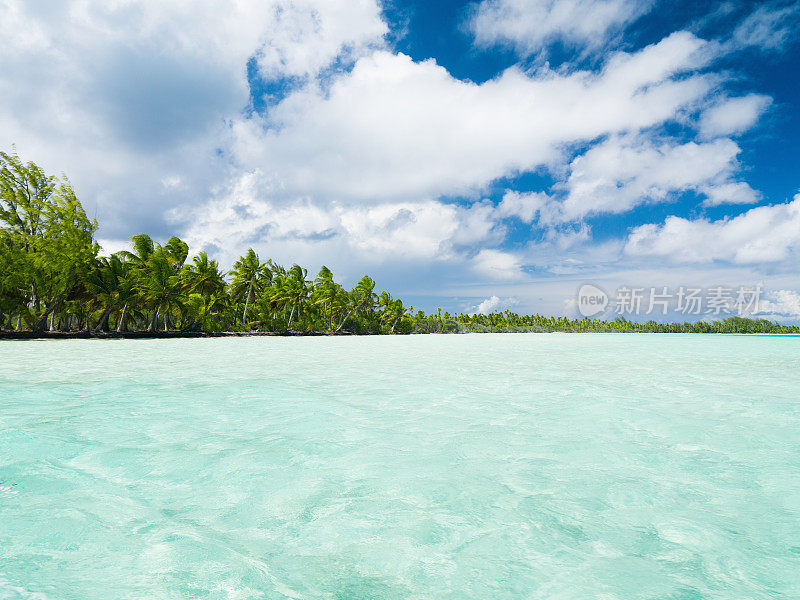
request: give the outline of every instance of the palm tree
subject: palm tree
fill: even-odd
[[[389,317],[390,308],[394,301],[390,293],[383,291],[377,298],[377,307],[381,312],[380,323],[383,324],[385,320]]]
[[[286,277],[282,279],[282,284],[280,290],[280,299],[291,306],[291,311],[288,322],[290,328],[296,309],[298,313],[298,319],[304,302],[308,296],[309,292],[308,284],[305,279],[307,271],[295,263],[290,269]]]
[[[148,259],[155,251],[155,245],[152,239],[146,234],[143,233],[132,236],[131,240],[133,245],[134,252],[126,251],[122,251],[118,253],[122,258],[127,260],[140,269],[144,267]]]
[[[195,310],[189,311],[200,321],[202,329],[206,328],[208,318],[212,313],[212,306],[219,308],[221,304],[220,298],[225,294],[226,282],[216,260],[210,260],[206,252],[201,252],[194,257],[192,263],[184,266],[180,275],[182,284],[181,288],[184,293],[188,293],[188,298],[192,300],[192,307],[198,302],[202,305]]]
[[[90,305],[90,314],[98,306],[102,307],[103,311],[96,326],[96,331],[108,331],[110,318],[113,313],[117,324],[116,328],[117,332],[126,331],[128,318],[131,312],[136,312],[135,302],[141,277],[141,273],[135,270],[132,262],[123,260],[124,253],[115,253],[108,257],[100,257],[94,269],[87,274],[85,283]]]
[[[272,279],[272,272],[267,264],[261,263],[259,257],[251,247],[247,252],[234,263],[231,273],[233,277],[230,287],[230,293],[233,300],[239,304],[244,298],[244,309],[241,322],[246,326],[248,309],[254,293],[258,295],[264,284]]]
[[[118,305],[122,305],[117,321],[116,332],[122,332],[127,331],[127,325],[129,317],[133,314],[135,318],[140,312],[137,302],[139,294],[137,273],[130,262],[122,262],[123,270],[118,277],[117,288]]]
[[[390,304],[387,308],[388,318],[391,322],[390,333],[395,333],[396,327],[398,322],[405,317],[409,316],[413,311],[413,307],[404,307],[402,300],[398,299],[390,303]]]
[[[219,319],[225,313],[227,296],[223,293],[221,294],[213,293],[205,296],[198,293],[189,293],[182,305],[183,313],[189,317],[189,328],[195,328],[199,322],[201,331],[209,331],[209,322],[212,322],[211,329],[213,330]]]
[[[314,285],[322,285],[328,283],[333,282],[333,274],[327,266],[323,265],[320,269],[314,281]]]
[[[333,329],[334,305],[336,300],[341,291],[341,286],[334,281],[332,272],[326,266],[322,266],[314,282],[314,290],[311,296],[311,304],[315,306],[321,306],[322,314],[322,319],[327,330]]]
[[[144,273],[147,267],[147,262],[156,250],[156,245],[148,234],[141,233],[131,237],[133,252],[129,251],[121,251],[117,254],[130,265],[129,278],[134,287],[137,292],[141,290],[145,278]],[[121,319],[122,323],[118,324],[118,331],[125,331],[127,316],[127,310],[125,317]],[[141,299],[145,298],[142,294]]]
[[[188,244],[181,240],[175,236],[171,236],[165,245],[159,247],[163,252],[168,261],[173,267],[175,274],[179,272],[183,266],[188,256]]]
[[[182,304],[180,280],[174,269],[174,265],[163,250],[159,249],[148,258],[145,268],[141,277],[141,286],[144,298],[154,311],[148,331],[155,331],[160,314],[163,310],[165,331],[168,329],[168,320],[170,311],[181,308]]]
[[[96,331],[109,331],[109,318],[112,312],[118,306],[120,281],[124,276],[124,264],[119,256],[113,254],[109,257],[99,257],[95,266],[87,275],[86,282],[88,289],[95,301],[103,307],[103,312],[97,325]]]
[[[370,311],[374,310],[374,303],[375,295],[374,293],[375,281],[365,274],[355,287],[349,294],[349,311],[345,312],[337,328],[337,332],[341,331],[345,324],[352,314],[359,310],[362,310],[368,307]]]
[[[219,294],[224,291],[226,284],[223,273],[219,271],[219,266],[217,260],[210,260],[206,252],[201,252],[194,257],[192,263],[184,266],[181,275],[183,283],[183,289],[193,293],[197,293],[202,296],[206,296],[215,293]]]

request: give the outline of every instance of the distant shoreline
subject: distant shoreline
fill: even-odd
[[[0,340],[39,340],[46,339],[59,340],[80,339],[107,340],[120,339],[191,339],[216,338],[261,337],[364,337],[386,336],[392,334],[358,334],[344,331],[340,332],[292,331],[287,332],[233,331],[207,332],[177,331],[156,331],[112,332],[76,331],[71,332],[57,331],[45,331],[41,332],[0,330]],[[412,335],[457,335],[495,333],[503,334],[526,333],[537,333],[594,334],[603,333],[626,334],[680,335],[764,336],[785,337],[800,336],[800,333],[772,333],[756,332],[750,333],[724,332],[676,332],[626,331],[563,331],[559,330],[543,331],[450,332],[395,334],[403,336]]]

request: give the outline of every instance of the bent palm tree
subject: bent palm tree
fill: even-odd
[[[272,277],[272,271],[268,268],[268,264],[262,263],[255,251],[251,248],[235,262],[231,271],[233,278],[230,288],[230,293],[233,300],[239,304],[244,299],[244,310],[242,316],[242,324],[246,326],[248,309],[254,293],[258,294],[265,283],[270,281]]]
[[[367,309],[374,310],[374,300],[375,296],[374,292],[375,282],[369,276],[364,275],[349,295],[349,311],[345,312],[336,330],[340,332],[349,318],[357,311]]]
[[[165,252],[158,250],[148,258],[144,271],[141,275],[140,282],[144,297],[153,310],[153,316],[148,331],[154,331],[157,326],[158,320],[163,310],[164,320],[164,328],[168,330],[168,316],[170,311],[174,309],[180,309],[182,304],[180,280],[174,271],[174,267]]]
[[[116,308],[118,297],[120,279],[123,275],[123,264],[118,256],[113,255],[107,258],[103,257],[99,258],[95,267],[86,275],[86,283],[88,290],[93,296],[94,301],[104,308],[96,328],[97,331],[108,331],[111,312]]]

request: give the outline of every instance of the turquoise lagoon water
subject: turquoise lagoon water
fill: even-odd
[[[800,599],[800,339],[767,337],[510,334],[488,335],[339,338],[268,338],[134,341],[0,341],[0,600],[227,599],[606,599]]]

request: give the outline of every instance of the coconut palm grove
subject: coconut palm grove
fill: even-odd
[[[633,322],[620,317],[613,321],[517,314],[507,310],[488,314],[461,314],[416,312],[386,291],[377,292],[375,280],[365,274],[351,290],[343,287],[325,265],[312,277],[301,265],[282,266],[249,250],[226,271],[204,251],[192,256],[188,245],[176,236],[161,244],[144,233],[132,236],[131,249],[103,256],[94,236],[98,223],[88,217],[67,178],[49,175],[33,162],[25,162],[15,153],[0,152],[0,324],[6,336],[18,332],[45,334],[53,332],[117,335],[141,333],[155,335],[192,335],[233,332],[373,334],[563,331],[707,333],[799,333],[800,328],[766,321],[736,317],[710,322],[679,323]]]

